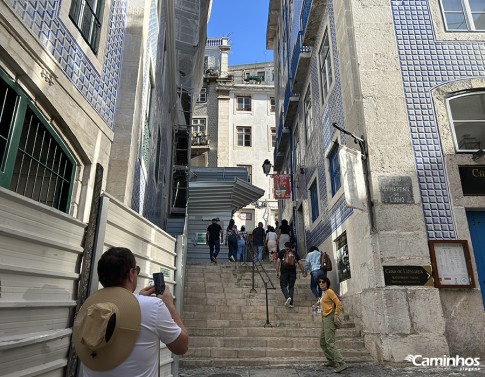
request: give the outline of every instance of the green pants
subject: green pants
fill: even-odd
[[[320,338],[320,345],[328,361],[334,363],[335,365],[344,363],[345,362],[340,352],[335,344],[335,337],[336,329],[334,323],[334,312],[333,312],[327,316],[322,316],[322,326]]]

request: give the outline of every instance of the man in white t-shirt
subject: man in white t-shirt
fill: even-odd
[[[97,269],[100,283],[105,287],[88,298],[79,312],[73,328],[73,343],[84,367],[84,377],[158,377],[160,341],[164,343],[170,351],[178,355],[184,355],[188,349],[188,334],[175,308],[172,294],[167,286],[162,294],[155,296],[155,286],[144,287],[138,294],[132,295],[137,285],[137,277],[140,271],[132,252],[128,248],[114,247],[106,251],[100,258]]]

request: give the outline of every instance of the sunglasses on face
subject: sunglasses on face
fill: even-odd
[[[140,273],[140,269],[141,270],[139,266],[136,266],[131,268],[126,272],[132,271],[130,270],[135,270],[137,275],[141,274]]]

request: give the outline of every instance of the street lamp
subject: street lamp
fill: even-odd
[[[268,176],[270,171],[272,167],[272,166],[271,162],[267,159],[266,159],[263,164],[262,166],[264,174],[267,176]]]

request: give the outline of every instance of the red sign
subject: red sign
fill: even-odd
[[[248,212],[241,212],[239,213],[238,213],[237,217],[241,220],[252,220],[252,213]]]
[[[277,199],[290,199],[290,175],[286,174],[275,174],[274,176],[273,174],[274,186],[274,198]]]

